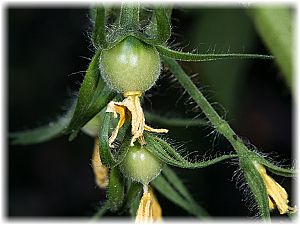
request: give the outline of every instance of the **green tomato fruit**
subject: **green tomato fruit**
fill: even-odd
[[[102,51],[100,58],[100,67],[101,73],[105,81],[109,85],[115,90],[121,93],[124,93],[130,91],[139,91],[144,92],[152,87],[158,78],[160,71],[160,58],[156,48],[141,41],[134,37],[130,36],[123,40],[115,46],[110,49]]]
[[[124,159],[120,165],[120,168],[123,174],[128,177],[135,181],[139,182],[145,185],[146,185],[160,174],[161,171],[163,166],[163,163],[157,158],[147,150],[147,146],[145,146],[141,147],[141,146],[137,144],[134,146],[129,146],[128,152],[127,153]]]

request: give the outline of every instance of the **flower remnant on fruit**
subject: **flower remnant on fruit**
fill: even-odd
[[[138,139],[141,145],[145,144],[143,136],[143,131],[145,130],[158,133],[166,133],[169,131],[165,129],[155,129],[150,127],[145,124],[145,120],[143,110],[141,106],[140,99],[142,94],[154,85],[159,76],[161,67],[159,54],[154,47],[132,36],[127,37],[111,48],[103,51],[100,58],[100,68],[102,76],[108,85],[114,90],[120,93],[122,93],[125,98],[122,102],[116,102],[112,101],[108,104],[106,112],[113,112],[116,119],[118,113],[120,116],[119,123],[109,139],[110,148],[114,146],[112,144],[116,137],[120,128],[124,123],[127,115],[132,118],[132,139],[130,145],[133,146],[135,141]]]
[[[278,209],[280,214],[294,213],[298,209],[288,206],[288,202],[289,204],[288,195],[284,188],[280,185],[272,178],[266,173],[266,170],[264,166],[256,162],[255,165],[263,180],[267,190],[269,203],[269,209],[271,210],[275,209],[275,207]]]
[[[152,190],[150,188],[148,191],[148,186],[144,186],[144,192],[139,204],[139,208],[138,208],[135,222],[138,223],[144,223],[161,222],[162,220],[162,211],[160,206]]]
[[[108,184],[108,168],[103,165],[100,159],[99,148],[99,141],[97,137],[95,140],[95,141],[93,153],[92,160],[92,166],[95,177],[95,181],[98,187],[102,189],[103,189],[107,188]]]
[[[132,146],[134,146],[134,142],[138,139],[141,145],[145,145],[145,141],[143,135],[144,130],[157,133],[166,133],[169,131],[166,129],[155,129],[145,124],[145,119],[142,107],[141,106],[139,98],[142,93],[138,91],[125,92],[124,95],[125,99],[121,102],[116,102],[112,101],[108,104],[106,112],[110,112],[114,113],[114,117],[117,118],[117,112],[120,116],[119,121],[116,128],[112,133],[109,139],[109,143],[110,147],[113,147],[112,143],[113,143],[117,136],[119,129],[122,127],[126,120],[126,114],[128,115],[127,117],[131,117],[132,133],[132,138],[130,144]]]

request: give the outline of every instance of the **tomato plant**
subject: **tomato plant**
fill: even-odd
[[[227,53],[209,53],[201,54],[178,51],[168,45],[171,35],[171,22],[172,8],[165,6],[155,6],[146,10],[139,5],[123,4],[121,8],[100,6],[90,11],[93,24],[91,39],[95,52],[90,62],[77,97],[67,113],[56,121],[48,125],[25,131],[15,132],[10,135],[11,144],[33,144],[40,143],[61,135],[69,135],[69,141],[74,140],[81,130],[96,139],[92,164],[97,185],[107,191],[107,198],[102,204],[97,217],[107,212],[130,214],[135,217],[137,222],[149,222],[161,220],[162,216],[162,209],[155,195],[156,191],[191,214],[200,217],[206,217],[208,213],[194,200],[172,168],[178,167],[185,169],[201,169],[226,160],[236,160],[239,170],[257,205],[260,217],[265,220],[270,219],[270,211],[277,208],[280,214],[293,214],[296,210],[289,205],[288,194],[269,174],[272,173],[280,176],[291,177],[295,175],[295,171],[291,166],[287,167],[280,166],[260,151],[246,143],[232,128],[228,121],[223,118],[192,80],[178,61],[187,62],[199,62],[238,59],[254,59],[273,60],[274,56],[261,54]],[[173,124],[179,124],[184,125],[195,122],[211,128],[214,133],[225,138],[234,152],[228,152],[212,157],[203,156],[200,160],[191,159],[179,153],[174,145],[166,137],[170,128],[153,128],[146,124],[147,118],[157,118],[151,113],[145,116],[143,105],[146,91],[150,90],[165,71],[172,73],[174,77],[202,112],[206,120],[187,120],[175,119]],[[142,17],[147,23],[142,26]],[[163,118],[158,118],[164,121],[171,121]]]

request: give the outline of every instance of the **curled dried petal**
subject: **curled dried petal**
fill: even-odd
[[[124,95],[125,99],[121,102],[116,102],[112,101],[108,104],[106,112],[110,112],[114,113],[114,117],[116,118],[118,113],[120,116],[119,121],[117,126],[109,139],[109,143],[110,147],[113,147],[113,143],[117,136],[119,130],[123,125],[126,119],[126,111],[130,111],[129,112],[131,116],[132,134],[132,138],[130,144],[132,146],[134,146],[134,142],[138,139],[141,145],[146,145],[143,135],[144,130],[157,133],[166,133],[169,131],[166,129],[155,129],[145,124],[145,119],[142,107],[141,106],[139,97],[140,97],[142,93],[138,91],[134,91],[130,92],[126,92]]]
[[[296,211],[296,208],[291,207],[288,205],[289,201],[288,199],[288,195],[284,188],[280,186],[277,182],[266,173],[266,170],[264,166],[258,163],[254,163],[263,180],[265,184],[267,190],[269,201],[269,206],[270,210],[273,210],[276,206],[280,213],[281,214],[292,213]]]
[[[140,202],[136,217],[136,223],[144,223],[161,222],[162,220],[162,211],[160,206],[151,188],[148,192],[148,187],[146,186],[144,186],[144,193],[140,201]]]
[[[108,185],[108,170],[102,163],[100,158],[99,149],[99,142],[97,137],[95,140],[95,141],[93,153],[92,160],[92,166],[95,177],[95,181],[98,187],[105,189]]]

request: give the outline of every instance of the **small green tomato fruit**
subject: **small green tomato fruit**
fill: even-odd
[[[127,153],[124,159],[120,165],[120,168],[123,174],[128,177],[135,181],[142,183],[143,185],[147,185],[151,181],[159,175],[162,169],[163,165],[163,163],[152,154],[148,151],[146,146],[141,147],[141,146],[137,144],[134,146],[129,146],[128,152]]]
[[[152,87],[158,78],[160,71],[160,58],[156,48],[141,41],[134,37],[130,36],[123,40],[115,46],[110,49],[102,51],[100,58],[100,69],[103,77],[107,84],[111,86],[115,90],[121,93],[124,93],[130,91],[139,91],[144,92]]]

